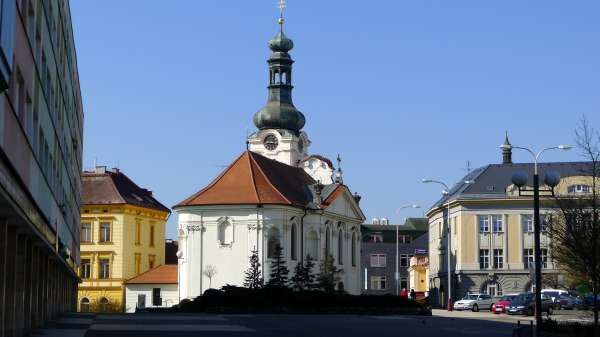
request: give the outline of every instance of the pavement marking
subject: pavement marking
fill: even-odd
[[[87,331],[86,329],[44,329],[40,331],[39,335],[43,335],[45,337],[84,337]],[[37,335],[39,334],[33,334],[33,336]]]
[[[222,316],[191,315],[187,316],[173,315],[158,315],[150,314],[152,315],[126,314],[116,315],[100,315],[96,316],[96,321],[101,320],[124,320],[137,321],[141,320],[146,321],[157,321],[161,320],[174,321],[225,321],[228,319]]]
[[[150,331],[173,332],[199,332],[203,331],[222,332],[254,332],[255,330],[238,325],[227,325],[205,324],[201,325],[199,324],[161,325],[147,325],[125,324],[94,324],[88,329],[95,331]]]
[[[62,318],[58,319],[57,323],[62,324],[86,324],[90,325],[93,323],[93,319],[83,318],[74,318],[64,317],[66,318]]]

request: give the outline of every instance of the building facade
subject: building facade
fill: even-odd
[[[360,226],[365,218],[359,206],[360,196],[350,194],[350,189],[344,183],[338,155],[338,167],[335,173],[331,161],[323,156],[309,154],[310,139],[304,131],[305,117],[292,103],[292,60],[289,53],[294,44],[284,33],[282,28],[270,42],[268,103],[254,115],[254,123],[258,130],[247,138],[248,150],[243,153],[210,184],[174,207],[179,216],[180,286],[182,298],[194,298],[210,287],[217,288],[227,284],[242,286],[245,272],[249,266],[249,257],[255,249],[260,257],[263,275],[268,282],[270,263],[277,245],[282,247],[287,267],[292,270],[308,256],[321,261],[328,254],[333,256],[338,268],[343,270],[338,287],[354,294],[360,294]],[[210,279],[203,274],[208,267],[216,272]]]
[[[64,312],[76,308],[76,293],[78,278],[75,270],[79,264],[79,213],[81,185],[80,174],[82,166],[83,112],[69,4],[68,0],[1,0],[0,6],[0,269],[0,336],[23,336]]]
[[[409,268],[411,259],[417,255],[426,253],[428,248],[428,238],[427,234],[428,224],[427,219],[421,218],[408,218],[404,225],[380,224],[370,224],[362,226],[362,235],[361,254],[363,281],[362,294],[388,294],[399,295],[401,291],[408,292],[421,284],[411,283]],[[396,280],[396,264],[398,268],[398,277]],[[398,232],[398,246],[396,242],[396,236]],[[398,251],[398,260],[396,257]]]
[[[155,199],[151,191],[139,187],[123,173],[117,169],[110,171],[100,165],[94,172],[84,172],[82,177],[83,185],[83,200],[81,216],[81,262],[79,274],[82,280],[79,286],[78,297],[78,310],[82,312],[123,312],[125,308],[125,281],[150,269],[164,264],[165,252],[165,224],[171,211]]]
[[[450,194],[439,201],[427,213],[429,224],[429,234],[430,296],[432,305],[445,306],[447,301],[447,236],[450,235],[452,297],[455,302],[471,291],[496,295],[504,293],[516,293],[533,290],[534,246],[533,223],[533,196],[531,191],[533,164],[513,164],[511,150],[503,150],[503,164],[492,164],[473,170],[451,189]],[[541,186],[541,221],[542,271],[546,279],[561,279],[560,271],[550,257],[549,239],[544,232],[545,220],[550,218],[555,211],[554,196],[567,197],[584,193],[590,186],[589,163],[581,162],[566,162],[562,163],[544,163],[539,165],[541,180],[550,170],[561,175],[561,183],[552,190],[547,186]],[[529,177],[529,184],[521,190],[512,184],[511,179],[515,171],[521,171]],[[450,206],[450,230],[446,225],[448,217],[448,202]]]
[[[125,312],[132,313],[149,308],[168,308],[179,303],[178,278],[178,274],[177,265],[160,265],[128,280],[125,283]]]

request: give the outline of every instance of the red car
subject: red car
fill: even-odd
[[[493,304],[491,308],[491,311],[496,314],[504,313],[506,312],[506,308],[510,305],[512,300],[518,296],[518,294],[506,294],[508,295],[504,295]]]

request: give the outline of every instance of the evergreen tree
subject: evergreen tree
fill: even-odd
[[[288,277],[289,271],[286,265],[283,255],[283,250],[280,245],[276,245],[274,254],[274,258],[271,259],[270,268],[270,278],[268,282],[268,286],[279,287],[288,287]]]
[[[335,267],[334,260],[333,256],[330,254],[326,254],[323,260],[320,265],[320,271],[317,277],[317,287],[322,290],[328,292],[333,292],[337,283],[339,280],[339,274],[343,271]]]
[[[254,248],[250,257],[249,256],[250,265],[246,272],[245,271],[244,287],[252,289],[260,289],[263,285],[263,279],[261,275],[260,265],[259,259],[258,252],[256,248]]]
[[[312,271],[315,264],[313,259],[307,254],[306,260],[302,263],[297,263],[294,271],[294,275],[291,279],[294,289],[299,290],[303,290],[310,289],[314,287],[314,281],[315,277]]]

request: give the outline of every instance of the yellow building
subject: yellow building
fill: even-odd
[[[104,167],[96,167],[95,172],[84,172],[82,176],[81,245],[81,261],[79,272],[82,282],[79,286],[78,295],[78,310],[84,312],[124,312],[124,281],[164,263],[165,255],[165,224],[171,211],[154,198],[151,191],[139,187],[124,174],[117,169],[109,171]]]
[[[427,255],[414,255],[410,260],[408,271],[410,288],[419,293],[424,293],[429,291],[429,263]]]
[[[451,297],[455,301],[470,293],[485,293],[495,296],[511,293],[518,293],[533,290],[534,283],[532,279],[534,264],[533,198],[532,194],[533,164],[513,163],[511,150],[503,149],[503,164],[492,164],[473,170],[451,189],[450,193],[430,208],[426,214],[429,220],[429,272],[430,302],[435,306],[445,306],[448,300],[447,243],[450,234],[450,254]],[[544,230],[546,222],[557,211],[555,197],[566,198],[579,196],[590,192],[591,184],[590,171],[591,165],[587,162],[540,163],[539,168],[541,183],[541,260],[545,280],[563,280],[559,267],[551,260],[550,241]],[[543,183],[546,173],[552,171],[560,175],[560,183],[553,189]],[[520,189],[512,183],[512,175],[518,171],[529,178],[526,186]],[[557,286],[544,283],[544,287]],[[451,209],[448,215],[448,203]]]

